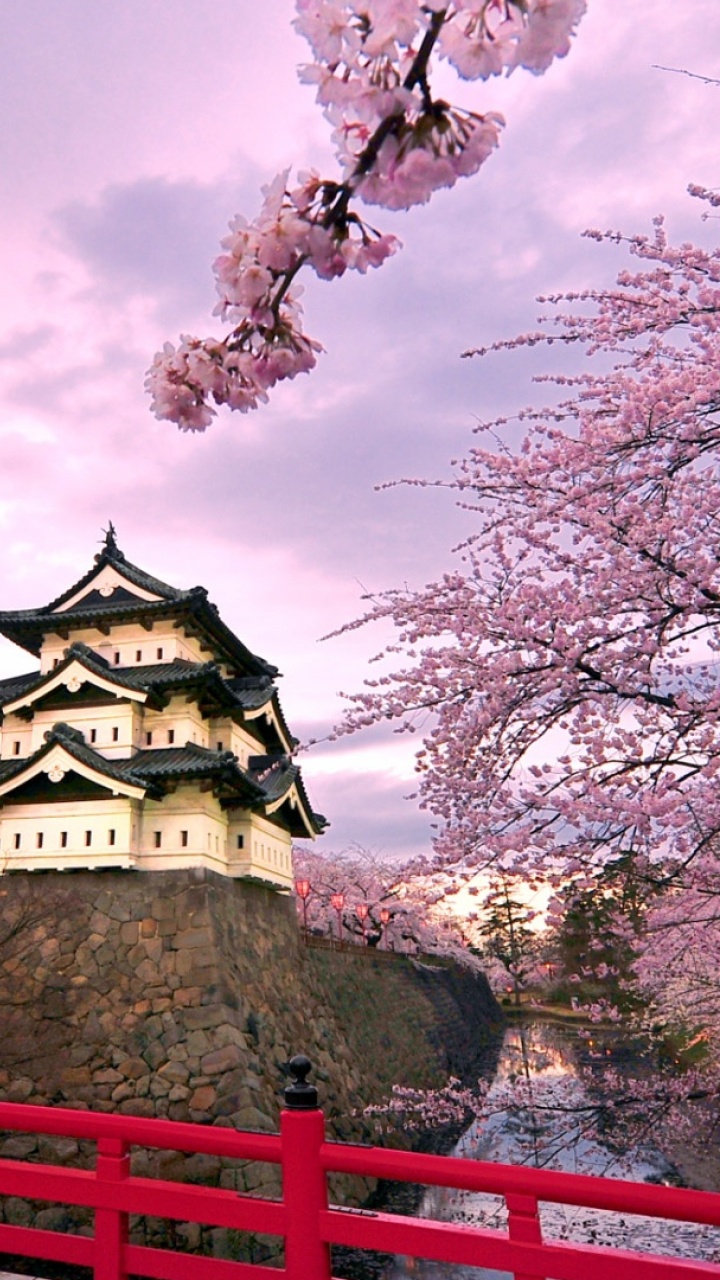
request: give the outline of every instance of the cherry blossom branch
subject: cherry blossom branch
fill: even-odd
[[[436,190],[476,173],[498,144],[502,116],[459,109],[431,96],[430,57],[433,53],[450,62],[463,79],[482,79],[523,67],[539,75],[570,49],[570,39],[586,7],[585,0],[376,0],[353,0],[297,0],[296,28],[310,42],[316,61],[301,70],[302,79],[317,85],[317,98],[331,124],[342,177],[326,181],[314,173],[299,175],[299,186],[289,187],[289,169],[264,188],[264,205],[253,223],[237,215],[214,266],[220,300],[214,312],[234,327],[224,338],[182,337],[178,346],[169,343],[156,355],[145,381],[156,417],[174,422],[183,430],[204,430],[216,414],[215,405],[246,412],[265,402],[276,383],[313,369],[322,344],[304,334],[296,277],[307,266],[325,281],[380,265],[400,247],[396,236],[375,231],[349,206],[352,198],[397,210],[428,201]]]

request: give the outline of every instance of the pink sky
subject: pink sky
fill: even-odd
[[[0,247],[3,287],[0,297],[0,600],[4,609],[43,604],[86,570],[109,517],[128,558],[180,587],[202,583],[246,644],[282,668],[281,697],[291,725],[300,736],[322,736],[342,711],[338,691],[358,688],[382,637],[362,632],[322,644],[319,637],[360,613],[362,592],[425,582],[451,565],[451,548],[469,527],[445,495],[425,489],[374,491],[375,484],[398,476],[439,476],[470,441],[473,422],[530,401],[529,372],[542,366],[537,356],[459,361],[460,350],[535,325],[535,294],[610,281],[622,255],[578,238],[586,225],[647,231],[653,213],[665,211],[673,238],[707,240],[714,230],[684,193],[688,182],[720,183],[715,144],[720,88],[652,68],[657,63],[719,76],[720,6],[716,0],[592,0],[570,56],[539,80],[520,72],[501,84],[442,88],[455,102],[505,112],[508,124],[500,149],[479,176],[408,215],[372,210],[371,222],[402,237],[404,251],[371,278],[307,285],[307,330],[328,347],[315,374],[278,390],[259,414],[223,417],[205,436],[186,436],[150,417],[142,383],[154,350],[180,332],[213,332],[210,260],[233,212],[256,213],[260,187],[285,165],[336,174],[325,123],[294,71],[307,49],[291,29],[292,1],[123,0],[122,5],[98,5],[96,0],[0,0],[3,72],[0,84]],[[352,841],[392,854],[428,850],[430,822],[402,797],[412,789],[412,743],[376,734],[315,750],[302,760],[311,799],[333,822],[323,847],[340,849]],[[31,669],[29,656],[1,642],[0,675]]]

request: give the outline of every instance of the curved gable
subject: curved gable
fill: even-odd
[[[116,678],[109,667],[107,674],[99,671],[84,658],[72,656],[48,674],[38,678],[37,682],[1,705],[4,714],[16,714],[40,704],[54,693],[61,696],[55,699],[56,703],[70,702],[88,685],[100,694],[145,704],[148,697],[147,692],[131,687],[126,681]]]
[[[146,789],[143,785],[123,779],[100,757],[82,760],[63,742],[52,740],[33,756],[19,764],[12,774],[0,782],[0,798],[12,796],[12,800],[26,798],[34,803],[38,800],[40,792],[47,793],[49,800],[62,799],[62,793],[55,790],[70,774],[82,779],[92,791],[138,799],[144,798]],[[89,757],[96,754],[85,750],[84,754]]]
[[[75,608],[133,601],[158,602],[165,597],[136,584],[111,563],[105,563],[96,570],[78,591],[54,605],[49,612],[56,614],[70,611]]]
[[[264,813],[275,820],[282,820],[292,835],[297,838],[314,838],[321,829],[318,824],[317,816],[311,810],[306,797],[302,794],[297,782],[293,781],[284,795],[272,802],[267,802],[264,807]]]

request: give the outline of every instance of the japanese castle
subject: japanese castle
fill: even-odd
[[[292,885],[291,844],[293,837],[312,838],[327,824],[310,806],[299,771],[290,758],[295,743],[284,720],[274,684],[277,669],[249,651],[224,623],[202,587],[179,591],[129,563],[117,545],[112,524],[91,570],[45,607],[0,613],[0,633],[39,659],[39,671],[0,680],[0,870],[135,868],[150,871],[202,866],[232,877],[250,877],[284,889]]]

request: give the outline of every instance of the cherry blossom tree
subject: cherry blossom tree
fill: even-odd
[[[708,1050],[717,1057],[720,1044],[720,865],[715,847],[704,852],[678,875],[674,876],[654,901],[645,918],[642,934],[636,943],[633,971],[636,991],[642,996],[645,1028],[661,1042],[667,1034],[683,1060],[688,1056],[706,1058]]]
[[[471,529],[454,570],[420,590],[404,589],[373,599],[359,626],[378,619],[395,625],[396,639],[379,658],[379,673],[351,703],[342,733],[389,718],[400,732],[422,730],[424,741],[417,757],[420,803],[442,819],[436,854],[444,867],[484,867],[549,879],[570,903],[598,902],[608,884],[617,902],[637,893],[630,914],[600,904],[612,917],[611,955],[589,955],[586,976],[603,990],[590,1011],[593,1017],[618,1017],[608,998],[630,983],[633,1003],[647,1006],[643,1029],[661,1034],[674,1027],[686,1046],[708,1045],[707,1059],[682,1077],[648,1075],[644,1084],[623,1082],[623,1116],[674,1118],[695,1098],[720,1115],[720,1003],[716,972],[720,948],[720,664],[720,251],[671,243],[659,218],[652,236],[588,233],[631,254],[613,288],[544,298],[548,310],[537,331],[492,346],[500,359],[529,346],[565,346],[588,357],[586,369],[539,379],[558,388],[554,404],[477,428],[480,439],[445,482],[466,511]]]
[[[472,448],[446,483],[466,510],[472,528],[455,569],[425,588],[392,591],[377,599],[356,626],[389,619],[398,633],[379,675],[354,697],[341,733],[390,718],[399,730],[426,730],[417,759],[421,803],[443,820],[437,851],[447,863],[503,866],[591,889],[596,869],[622,860],[634,868],[703,866],[720,834],[720,670],[717,659],[720,606],[720,417],[720,252],[670,245],[659,218],[652,237],[590,234],[628,248],[638,267],[622,271],[614,288],[542,299],[555,313],[538,331],[494,346],[496,352],[555,342],[586,349],[589,370],[545,379],[562,389],[553,408],[526,409],[519,415],[524,434],[514,449],[503,420],[477,429],[487,442]]]
[[[461,920],[447,908],[447,877],[434,878],[423,873],[423,863],[392,865],[360,846],[338,853],[321,854],[296,848],[293,855],[295,886],[307,884],[296,896],[299,922],[312,934],[412,955],[439,955],[481,972],[483,967],[476,953],[467,945]]]
[[[156,355],[146,381],[156,417],[175,422],[183,430],[205,430],[216,413],[213,403],[244,412],[257,407],[276,383],[312,369],[322,345],[303,333],[298,275],[306,266],[325,281],[380,265],[400,247],[395,235],[377,232],[353,207],[354,199],[396,210],[427,202],[435,191],[476,173],[497,145],[503,120],[500,114],[455,108],[431,91],[431,55],[449,63],[463,80],[483,80],[521,67],[539,75],[569,50],[571,37],[587,5],[580,0],[297,0],[296,30],[310,43],[314,61],[300,69],[301,79],[315,86],[317,99],[331,125],[340,172],[330,180],[314,172],[300,174],[294,186],[286,169],[265,188],[261,213],[252,221],[236,215],[214,266],[219,300],[214,312],[231,327],[224,337],[202,339],[186,335]]]

